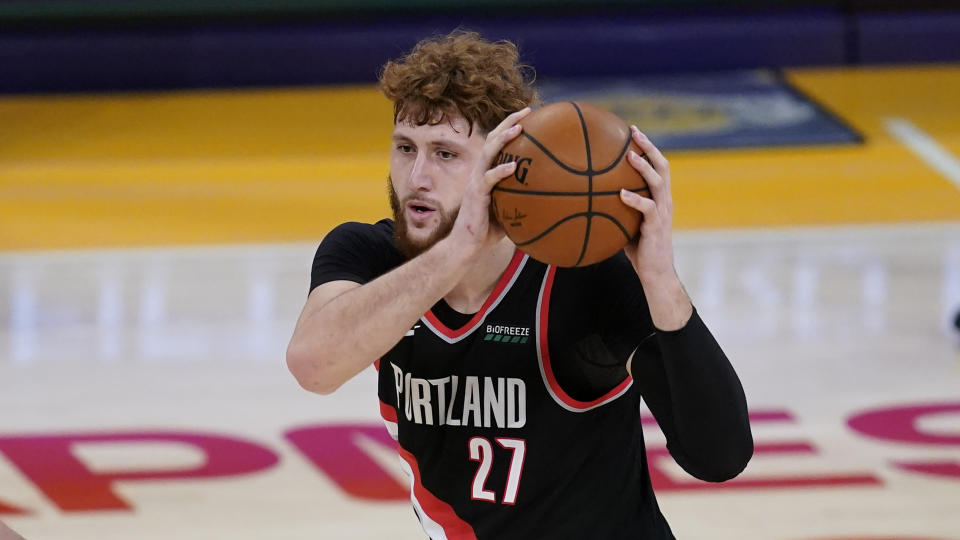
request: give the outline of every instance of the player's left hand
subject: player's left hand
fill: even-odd
[[[672,232],[673,204],[671,192],[669,162],[647,136],[640,132],[636,126],[630,126],[633,140],[643,152],[646,159],[632,150],[628,152],[628,162],[642,175],[650,190],[650,198],[625,190],[621,190],[620,197],[623,202],[643,214],[638,241],[627,243],[625,251],[642,283],[652,283],[665,278],[675,278]]]

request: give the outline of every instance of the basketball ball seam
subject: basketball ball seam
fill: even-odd
[[[543,155],[564,171],[574,176],[587,177],[586,191],[534,191],[522,189],[494,186],[492,190],[519,195],[548,196],[571,196],[588,198],[586,211],[568,215],[552,224],[538,234],[521,242],[515,242],[518,247],[528,246],[537,242],[568,221],[583,217],[587,219],[583,233],[583,239],[578,258],[572,266],[580,266],[586,256],[590,243],[593,217],[602,218],[614,224],[628,242],[632,240],[631,235],[617,217],[604,212],[594,212],[592,199],[596,196],[618,196],[621,190],[613,190],[594,192],[593,188],[594,178],[613,170],[621,164],[631,144],[632,136],[628,133],[623,145],[611,163],[598,170],[594,170],[590,139],[586,119],[582,110],[576,102],[570,101],[576,113],[581,127],[586,156],[586,170],[579,170],[563,162],[535,137],[524,131],[520,133],[544,154]],[[629,189],[630,192],[650,194],[649,186]]]
[[[520,133],[535,145],[553,162],[566,171],[576,176],[600,175],[608,172],[619,164],[630,145],[631,138],[628,134],[625,143],[612,163],[602,169],[594,171],[589,168],[584,170],[579,170],[572,167],[563,162],[549,151],[541,142],[531,135],[525,132]],[[503,189],[496,186],[495,189]]]
[[[586,224],[583,241],[580,254],[575,264],[577,267],[581,263],[588,247],[593,217],[593,187],[594,173],[587,174],[588,181],[587,208]],[[585,147],[588,171],[593,171],[592,156],[588,132],[585,120],[582,112],[579,106],[574,102],[570,102],[575,109],[577,113],[581,126]]]
[[[531,244],[539,240],[564,223],[575,218],[584,217],[590,218],[590,216],[606,218],[618,227],[628,241],[631,240],[631,236],[624,226],[612,215],[606,213],[589,211],[569,215],[560,220],[555,222],[549,227],[536,236],[526,241],[514,244],[519,247]],[[578,259],[577,264],[582,260],[582,253],[580,259]]]
[[[495,187],[494,190],[509,193],[513,193],[526,195],[545,196],[582,196],[587,194],[586,192],[572,191],[561,192],[555,191],[538,191],[510,188]],[[599,196],[605,196],[618,195],[621,190],[613,191],[595,191],[592,195]],[[645,187],[629,189],[627,191],[638,193],[649,192],[649,187]]]

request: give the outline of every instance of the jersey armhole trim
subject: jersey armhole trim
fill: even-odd
[[[573,398],[562,389],[554,374],[550,358],[548,338],[549,306],[556,267],[549,266],[545,274],[538,298],[536,318],[537,336],[536,345],[540,371],[546,388],[558,405],[572,412],[585,412],[613,401],[625,394],[632,385],[634,379],[629,375],[619,384],[604,395],[592,401],[581,401]]]

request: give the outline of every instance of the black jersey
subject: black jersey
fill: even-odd
[[[398,444],[402,464],[410,480],[411,500],[427,535],[433,539],[567,538],[572,539],[665,539],[674,538],[657,505],[648,474],[638,408],[644,396],[667,435],[670,452],[688,472],[711,481],[736,475],[745,464],[742,440],[750,438],[741,388],[726,359],[695,314],[687,332],[655,333],[638,281],[626,259],[609,261],[583,269],[562,269],[542,264],[517,251],[481,310],[474,314],[457,314],[441,300],[377,363],[381,415]],[[348,224],[335,229],[322,243],[314,262],[313,286],[340,278],[365,283],[404,262],[392,243],[392,223],[386,220],[374,225]],[[706,422],[719,420],[719,426],[685,422],[688,414],[703,416],[703,407],[716,408],[697,395],[705,389],[681,387],[706,377],[716,377],[716,365],[687,382],[683,375],[670,374],[677,366],[666,366],[663,349],[683,362],[688,353],[707,357],[708,366],[719,363],[722,377],[708,382],[728,412],[707,414]],[[728,451],[719,430],[726,430],[740,451]],[[679,428],[700,432],[689,443],[676,435]],[[673,399],[689,393],[694,403],[677,407]],[[626,373],[625,363],[633,353],[635,381]],[[721,441],[717,448],[697,448],[702,442],[714,443]]]

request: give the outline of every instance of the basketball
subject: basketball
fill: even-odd
[[[514,173],[497,184],[492,191],[492,210],[508,236],[522,251],[539,261],[561,267],[587,266],[609,258],[638,236],[642,214],[621,202],[619,194],[621,188],[650,197],[644,178],[628,162],[627,153],[630,148],[642,156],[642,152],[632,140],[630,130],[624,121],[611,112],[589,103],[559,102],[537,109],[521,121],[522,133],[504,147],[497,159],[497,164],[516,160],[517,166]]]

